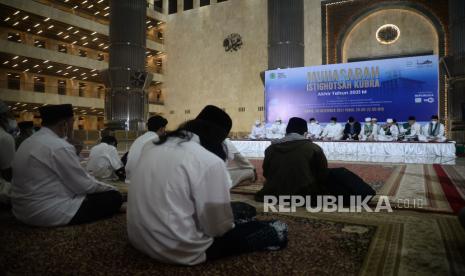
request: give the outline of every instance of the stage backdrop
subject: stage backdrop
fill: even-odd
[[[340,122],[346,121],[350,115],[361,121],[366,117],[376,117],[380,122],[393,117],[399,121],[406,121],[408,116],[413,115],[420,121],[428,121],[433,114],[438,114],[438,57],[434,55],[423,56],[378,60],[286,69],[271,70],[265,72],[265,116],[268,123],[280,118],[285,122],[293,116],[307,119],[314,117],[321,122],[328,122],[331,116],[336,116]]]

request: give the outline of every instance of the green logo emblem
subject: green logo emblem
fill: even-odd
[[[275,79],[276,78],[276,74],[275,73],[271,73],[270,76],[271,79]]]

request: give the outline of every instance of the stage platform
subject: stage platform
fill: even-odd
[[[430,164],[455,164],[456,150],[455,143],[451,142],[443,143],[402,142],[370,142],[348,141],[313,141],[323,149],[328,160],[333,161],[347,161],[366,162],[389,163],[407,163]],[[263,158],[265,150],[272,142],[269,140],[231,140],[237,149],[245,156],[249,158]]]

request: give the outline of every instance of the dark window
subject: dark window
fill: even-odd
[[[98,92],[98,97],[100,98],[104,98],[105,96],[105,90],[104,86],[98,86],[97,90]]]
[[[7,81],[8,89],[12,89],[19,90],[20,88],[20,75],[16,73],[7,73]]]
[[[79,89],[78,87],[79,97],[85,97],[86,84],[84,83],[79,83]]]
[[[63,53],[67,53],[67,46],[64,44],[59,44],[58,47],[58,51]]]
[[[58,94],[62,95],[66,95],[66,81],[64,80],[58,80]]]
[[[22,42],[21,37],[19,33],[8,33],[8,41],[11,41],[20,43]]]
[[[155,0],[154,3],[154,10],[160,12],[162,12],[163,6],[163,0]]]
[[[240,112],[245,112],[246,108],[245,110],[245,107],[239,107],[238,110]]]
[[[79,56],[83,57],[87,57],[87,51],[82,49],[79,49]]]
[[[187,10],[193,9],[193,0],[184,0],[184,8],[185,12]]]
[[[200,6],[202,6],[200,7],[205,6],[210,4],[210,0],[200,0]]]
[[[177,0],[169,0],[169,5],[168,9],[169,7],[168,12],[170,14],[177,13]]]
[[[45,92],[45,82],[44,77],[40,77],[36,76],[34,78],[34,91],[37,92]]]
[[[104,59],[104,54],[103,53],[99,53],[97,58],[99,61],[103,61]]]
[[[44,48],[45,48],[45,41],[37,39],[35,39],[34,44],[35,47]]]
[[[220,2],[224,2],[228,0],[217,0],[218,4]]]

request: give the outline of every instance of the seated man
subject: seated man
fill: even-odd
[[[256,179],[255,167],[251,164],[249,160],[243,156],[230,140],[228,137],[224,142],[227,152],[227,168],[232,180],[232,188],[238,184],[243,181],[248,180],[255,181]]]
[[[0,168],[0,204],[9,205],[10,201],[11,182],[11,164],[14,158],[15,154],[15,142],[13,136],[9,132],[13,130],[16,126],[14,118],[10,111],[8,106],[2,101],[0,101]]]
[[[343,128],[341,124],[337,122],[337,118],[333,116],[330,120],[330,123],[327,124],[323,131],[322,138],[323,140],[328,141],[336,141],[341,140],[341,139],[343,135]]]
[[[377,141],[396,141],[398,140],[399,132],[399,128],[394,124],[394,120],[390,118],[386,120],[386,125],[385,125],[381,128],[378,136],[377,137]]]
[[[225,166],[226,155],[223,144],[232,126],[232,120],[224,111],[217,107],[208,105],[204,108],[196,118],[183,124],[175,131],[162,136],[156,145],[147,143],[141,155],[140,161],[132,173],[128,196],[127,217],[127,230],[130,243],[136,248],[153,258],[163,262],[186,265],[193,265],[223,257],[259,250],[278,249],[287,246],[287,225],[279,221],[263,221],[251,220],[253,212],[247,217],[238,216],[243,212],[230,203],[230,191],[231,181]]]
[[[443,124],[439,122],[439,119],[437,115],[433,115],[431,118],[431,122],[427,124],[423,127],[422,134],[423,135],[419,135],[419,139],[420,141],[431,142],[444,142],[448,139],[445,136],[445,129]]]
[[[266,130],[265,126],[261,124],[260,120],[256,120],[255,123],[255,124],[252,128],[249,138],[254,140],[257,139],[265,139],[266,137]]]
[[[278,196],[281,195],[320,195],[326,193],[325,186],[327,180],[328,168],[327,160],[321,148],[316,144],[306,138],[307,128],[307,124],[304,119],[293,117],[289,121],[286,131],[286,135],[283,139],[277,140],[270,146],[266,149],[263,164],[263,174],[266,179],[263,187],[255,196],[256,201],[263,201],[263,196],[268,195]]]
[[[89,173],[98,179],[105,180],[115,180],[117,179],[124,180],[125,176],[124,166],[119,156],[116,148],[117,146],[117,139],[113,136],[103,136],[99,144],[93,147],[90,152],[89,157],[86,168]]]
[[[282,122],[281,118],[277,118],[273,124],[266,130],[266,138],[269,139],[279,139],[284,137],[285,133],[285,125],[282,124]]]
[[[20,132],[18,136],[16,137],[15,141],[16,145],[16,149],[18,149],[21,143],[29,137],[34,133],[34,126],[32,121],[24,121],[17,124]]]
[[[413,116],[408,117],[408,122],[404,123],[400,128],[400,136],[402,136],[404,141],[418,141],[418,137],[421,133],[421,126],[420,124],[416,122],[416,118]]]
[[[361,131],[361,124],[357,121],[352,116],[348,118],[348,122],[346,124],[343,132],[344,134],[342,138],[342,140],[359,140],[359,135]]]
[[[12,165],[13,174],[11,200],[13,213],[17,219],[27,224],[39,226],[54,226],[92,222],[110,216],[119,211],[122,201],[122,196],[113,187],[100,182],[88,174],[81,166],[73,146],[66,141],[67,137],[72,134],[74,118],[72,105],[66,104],[64,105],[50,105],[44,106],[39,109],[42,120],[42,128],[22,143],[16,154]]]
[[[374,123],[370,117],[366,117],[368,118],[365,118],[365,124],[363,125],[362,126],[359,138],[362,141],[372,141],[376,140],[378,133],[378,125]]]
[[[125,166],[126,178],[130,181],[131,173],[135,168],[142,152],[142,149],[147,142],[159,142],[159,136],[164,135],[166,131],[166,127],[168,122],[164,117],[157,115],[149,118],[147,122],[147,132],[142,135],[135,140],[131,146],[127,155],[127,161]]]
[[[307,125],[308,129],[308,133],[307,138],[308,138],[312,140],[319,140],[323,131],[322,127],[319,125],[318,121],[314,118],[310,118],[309,120],[309,124]]]

